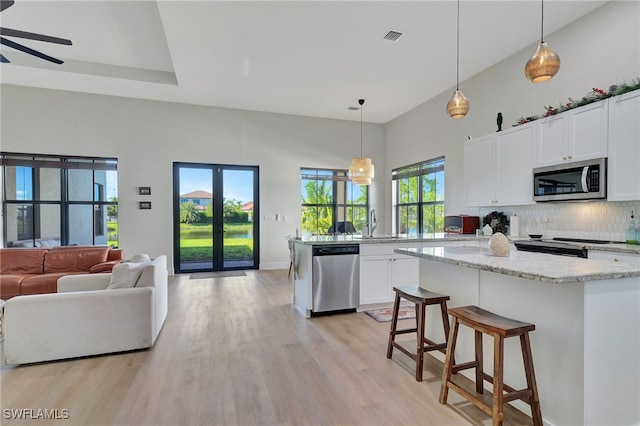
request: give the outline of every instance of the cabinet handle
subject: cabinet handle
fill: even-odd
[[[566,160],[568,158],[565,156],[563,156],[563,160]]]
[[[613,262],[619,262],[619,259],[617,258],[612,259],[615,261]]]
[[[569,159],[572,159],[572,156],[568,156]]]

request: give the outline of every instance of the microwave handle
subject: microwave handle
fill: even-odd
[[[581,181],[583,190],[585,193],[589,192],[589,188],[587,184],[587,176],[589,168],[588,166],[585,166],[582,171]]]

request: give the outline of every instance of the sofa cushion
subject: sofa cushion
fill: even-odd
[[[72,273],[65,272],[63,273],[52,273],[35,275],[24,279],[21,283],[21,295],[56,293],[57,291],[57,282],[60,277],[68,275],[75,275]],[[79,274],[81,273],[74,273]]]
[[[49,250],[45,256],[44,267],[44,273],[50,273],[67,272],[71,273],[76,272],[82,272],[89,273],[91,267],[97,264],[105,262],[107,259],[109,247],[78,247],[58,248]]]
[[[23,280],[29,277],[34,276],[34,274],[2,274],[0,277],[0,299],[7,300],[15,296],[20,295],[21,283]]]
[[[135,263],[151,263],[151,259],[149,255],[147,254],[136,254],[131,258],[130,262]]]
[[[147,265],[146,263],[122,263],[115,266],[112,271],[110,281],[107,289],[128,288],[134,287]]]
[[[30,248],[7,248],[0,250],[0,274],[38,274],[43,273],[43,267],[45,256],[48,250],[44,249]]]

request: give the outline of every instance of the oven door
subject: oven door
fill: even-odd
[[[533,169],[534,193],[532,198],[536,201],[553,201],[576,200],[599,199],[606,198],[606,159],[602,158],[594,160],[537,168]]]

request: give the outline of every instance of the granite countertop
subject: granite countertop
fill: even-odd
[[[399,248],[394,250],[396,253],[487,271],[528,279],[551,283],[565,283],[591,281],[635,277],[640,277],[640,266],[564,256],[511,250],[509,257],[496,257],[490,255],[488,248],[475,246],[456,247]]]
[[[399,234],[395,235],[387,234],[378,234],[371,238],[362,237],[360,234],[351,234],[308,236],[297,238],[290,236],[284,237],[288,240],[307,245],[316,245],[353,243],[360,244],[400,243],[409,242],[434,242],[463,241],[476,242],[479,244],[488,244],[489,236],[477,237],[473,234],[432,233],[430,234]],[[606,251],[640,255],[640,245],[632,245],[623,243],[605,244],[601,244],[570,242],[564,242],[564,243],[577,245],[595,251]],[[523,240],[529,240],[529,237],[508,237],[510,241]]]
[[[399,234],[395,235],[387,234],[378,234],[371,238],[363,237],[359,234],[322,235],[320,236],[307,236],[296,238],[291,236],[285,237],[290,241],[294,241],[301,244],[310,245],[341,244],[347,243],[356,244],[404,243],[409,242],[435,242],[458,241],[477,241],[477,237],[473,234],[457,234],[433,233],[431,234]]]

